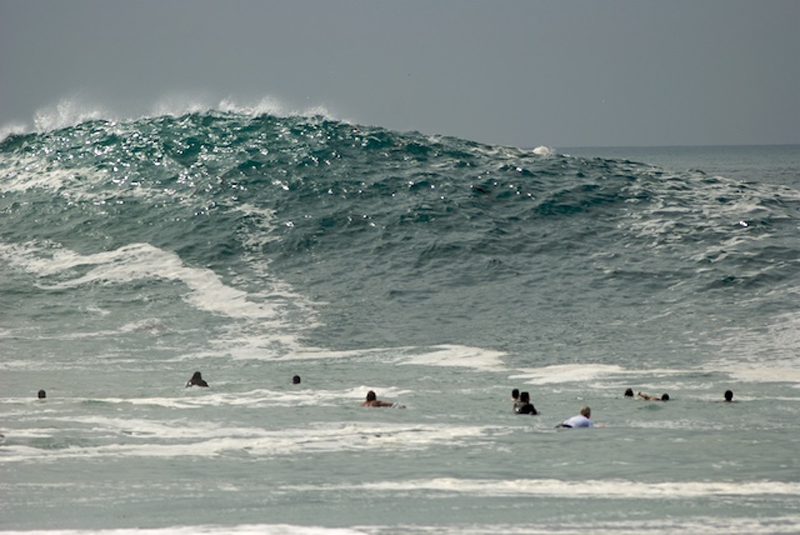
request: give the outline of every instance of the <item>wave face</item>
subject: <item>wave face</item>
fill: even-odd
[[[7,137],[0,146],[2,250],[5,293],[19,296],[10,330],[27,330],[32,320],[53,336],[81,335],[83,323],[69,319],[78,310],[106,323],[111,332],[157,329],[160,322],[180,321],[179,332],[191,332],[199,348],[224,338],[266,337],[255,344],[268,355],[279,357],[302,346],[348,349],[457,343],[502,351],[525,363],[564,364],[575,360],[645,365],[655,355],[664,364],[689,358],[793,359],[784,335],[796,327],[798,190],[707,175],[700,171],[674,173],[632,161],[570,157],[541,149],[532,151],[348,124],[317,117],[246,116],[234,113],[210,112],[127,122],[92,121],[53,131]]]

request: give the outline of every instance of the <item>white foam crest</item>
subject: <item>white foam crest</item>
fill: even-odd
[[[286,114],[286,110],[283,104],[273,97],[267,96],[256,103],[250,104],[242,104],[235,102],[232,98],[228,98],[221,101],[219,107],[221,111],[252,116],[257,116],[267,114],[279,116]]]
[[[61,99],[57,104],[43,108],[37,111],[34,116],[34,126],[37,131],[48,131],[55,130],[77,125],[87,121],[103,119],[113,120],[111,112],[104,108],[97,105],[88,104],[75,97]]]
[[[800,483],[775,481],[735,482],[717,482],[701,481],[645,483],[617,479],[568,481],[555,479],[532,479],[490,480],[447,478],[435,478],[424,480],[366,482],[353,485],[331,485],[320,489],[345,491],[426,492],[437,492],[485,497],[513,497],[526,496],[579,499],[688,499],[721,496],[795,496],[800,494]]]
[[[231,97],[219,99],[206,92],[198,91],[163,95],[151,105],[146,106],[118,103],[114,106],[120,109],[114,110],[110,105],[88,102],[85,96],[77,94],[62,98],[54,104],[45,106],[36,111],[32,120],[33,126],[23,122],[13,122],[0,126],[0,141],[10,135],[31,132],[45,132],[76,126],[90,120],[127,121],[165,116],[177,117],[193,113],[204,113],[216,111],[239,114],[253,117],[266,114],[284,117],[295,116],[306,117],[321,116],[327,119],[338,120],[328,108],[320,104],[307,106],[303,108],[289,105],[272,96],[265,96],[253,102],[240,102]]]
[[[118,249],[84,256],[71,251],[60,249],[49,251],[47,256],[42,255],[38,249],[33,247],[24,248],[0,244],[0,255],[21,266],[42,276],[50,276],[79,266],[96,265],[85,275],[47,286],[47,289],[73,288],[97,282],[108,284],[117,284],[143,279],[162,279],[179,281],[185,284],[191,291],[186,300],[199,309],[238,318],[260,319],[264,320],[275,319],[277,315],[276,309],[268,304],[249,301],[247,293],[224,284],[211,269],[187,267],[175,253],[163,250],[146,243],[137,243],[124,246]]]
[[[332,113],[321,105],[310,106],[304,109],[293,108],[271,96],[266,96],[254,102],[239,102],[232,97],[228,97],[218,101],[207,95],[196,93],[191,94],[181,94],[162,97],[152,108],[150,115],[157,116],[169,116],[176,117],[191,113],[204,113],[216,111],[254,117],[267,114],[280,117],[299,116],[303,117],[322,116],[328,119],[335,119]]]
[[[0,141],[4,140],[8,137],[12,135],[24,134],[29,132],[29,126],[23,123],[19,122],[10,122],[0,126]]]
[[[539,156],[548,157],[552,156],[556,153],[553,149],[546,146],[538,146],[532,150],[533,153]]]
[[[306,117],[321,116],[327,119],[336,119],[328,109],[321,105],[316,105],[308,107],[304,109],[291,108],[273,97],[268,96],[255,103],[239,103],[230,97],[223,100],[219,103],[218,108],[221,111],[250,116],[258,116],[267,114],[277,116],[297,116]]]

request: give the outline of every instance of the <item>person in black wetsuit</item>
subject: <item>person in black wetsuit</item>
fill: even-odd
[[[538,413],[534,406],[530,401],[530,397],[528,392],[521,392],[520,395],[519,401],[514,404],[514,410],[516,414],[524,414],[537,415]]]
[[[207,382],[203,379],[200,371],[196,371],[188,382],[187,381],[186,387],[194,386],[207,387],[209,386]]]

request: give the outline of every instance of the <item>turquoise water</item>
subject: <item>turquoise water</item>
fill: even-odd
[[[126,122],[93,121],[55,130],[7,137],[0,145],[0,293],[0,434],[0,528],[6,532],[301,533],[560,533],[649,532],[791,533],[800,531],[797,324],[800,146],[634,149],[519,149],[355,125],[320,118],[207,112]],[[589,404],[597,427],[572,431],[554,427]],[[513,415],[510,391],[528,390],[540,416]],[[379,409],[359,407],[369,389],[399,406]],[[672,397],[668,404],[622,397],[626,388]],[[183,387],[196,369],[210,383],[209,389]],[[735,403],[720,402],[726,388],[735,391]]]

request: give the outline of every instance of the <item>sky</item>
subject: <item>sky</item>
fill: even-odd
[[[207,108],[287,114],[325,113],[334,119],[404,131],[453,136],[486,143],[526,147],[800,144],[800,0],[257,0],[0,0],[0,133],[50,128],[91,116],[119,120]]]

